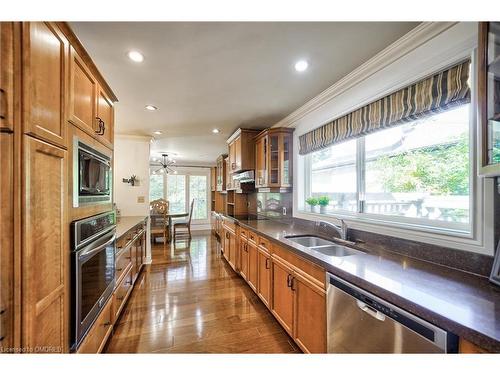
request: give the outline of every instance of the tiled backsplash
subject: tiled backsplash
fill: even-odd
[[[267,192],[265,193],[253,193],[248,195],[249,207],[249,213],[277,219],[288,218],[292,217],[293,197],[293,193],[273,193]]]

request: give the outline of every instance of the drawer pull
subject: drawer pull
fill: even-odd
[[[4,309],[0,310],[0,315],[3,315],[6,311],[7,310]]]
[[[288,274],[287,279],[287,286],[290,287],[292,286],[292,275],[290,274]]]
[[[0,97],[1,95],[0,101],[1,99],[0,107],[1,111],[0,115],[0,119],[2,119],[2,120],[7,118],[7,96],[4,90],[5,89],[0,89]]]
[[[295,282],[295,277],[292,277],[290,285],[291,290],[294,291],[295,291],[294,284],[295,286],[294,280]]]
[[[111,325],[111,322],[109,321],[106,322],[102,325],[106,327]]]
[[[116,269],[116,271],[120,272],[124,269],[123,268],[120,268]]]
[[[267,269],[269,269],[270,268],[269,264],[270,258],[266,258],[265,267]]]
[[[120,301],[124,300],[124,296],[120,296],[120,297],[115,298]]]
[[[4,336],[0,336],[0,342],[4,340],[5,337]]]

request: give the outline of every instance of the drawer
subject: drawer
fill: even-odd
[[[128,247],[128,248],[120,253],[119,254],[115,261],[115,280],[118,281],[127,268],[128,266],[131,262],[131,247]]]
[[[79,348],[77,352],[80,353],[88,353],[93,354],[101,352],[112,330],[112,299],[110,299],[90,330],[87,336],[82,343]]]
[[[268,252],[269,254],[270,250],[270,241],[267,239],[263,237],[259,237],[258,240],[258,247],[263,250]]]
[[[294,254],[293,252],[273,243],[271,246],[272,253],[272,257],[278,257],[278,260],[284,261],[291,265],[306,277],[310,279],[314,282],[319,286],[324,289],[326,288],[326,271],[321,267],[313,263],[306,259]]]
[[[251,243],[257,244],[258,240],[258,236],[253,232],[252,231],[248,231],[248,241],[253,242]]]
[[[115,323],[119,316],[119,315],[123,308],[132,289],[132,268],[130,265],[126,270],[126,275],[122,279],[115,289],[113,296],[113,323]]]
[[[223,226],[227,229],[231,230],[232,232],[236,232],[236,224],[231,220],[227,219],[223,219]]]
[[[240,230],[240,237],[241,237],[246,239],[248,235],[248,231],[246,229],[241,227]]]

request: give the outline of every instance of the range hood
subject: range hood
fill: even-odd
[[[242,173],[235,174],[232,176],[233,180],[239,181],[241,183],[250,183],[255,181],[255,174],[253,170],[249,170],[251,171],[242,172]]]

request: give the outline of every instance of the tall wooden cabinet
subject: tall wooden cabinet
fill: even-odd
[[[58,22],[0,22],[0,139],[1,143],[0,184],[1,199],[0,230],[1,239],[0,262],[0,346],[4,352],[69,352],[70,292],[69,198],[69,155],[72,145],[70,138],[72,124],[68,120],[90,123],[93,115],[101,116],[111,133],[105,134],[102,142],[112,146],[113,103],[115,99],[80,43],[67,24]],[[79,71],[70,72],[77,60],[75,51],[84,58]],[[72,81],[75,104],[70,110],[70,83]],[[86,112],[95,91],[95,107]],[[89,75],[98,78],[88,81]],[[107,90],[100,93],[99,87]]]
[[[259,132],[259,130],[243,129],[239,129],[227,140],[229,153],[228,168],[229,173],[237,173],[255,169],[255,143],[254,138]]]
[[[256,180],[255,184],[256,188],[290,188],[293,182],[292,175],[293,129],[287,128],[271,128],[263,131],[258,134],[255,139],[256,160]]]

